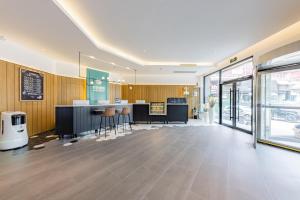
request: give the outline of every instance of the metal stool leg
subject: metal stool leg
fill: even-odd
[[[105,139],[106,137],[106,116],[104,117],[105,123],[104,122],[105,126],[105,128],[104,126],[105,130]]]
[[[123,127],[123,132],[125,133],[126,126],[125,121],[126,123],[124,115],[122,115]]]
[[[117,129],[118,131],[118,127],[120,120],[120,114],[118,114],[117,125]]]
[[[114,117],[113,115],[112,119],[114,127],[115,134],[116,136],[116,126]]]
[[[100,116],[100,120],[99,129],[99,137],[101,135],[102,121],[102,116]]]
[[[132,130],[131,123],[130,114],[128,114],[128,115],[129,123],[128,121],[130,128],[131,132]]]
[[[112,129],[111,118],[112,117],[108,117],[109,121],[108,120],[109,125],[110,133]]]

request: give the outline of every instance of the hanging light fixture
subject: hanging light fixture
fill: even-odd
[[[136,69],[134,69],[135,77],[135,86],[136,84]]]
[[[185,86],[184,89],[183,95],[187,97],[188,95],[189,97],[189,91],[187,86]]]

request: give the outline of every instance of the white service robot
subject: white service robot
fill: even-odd
[[[0,136],[0,150],[6,150],[15,149],[21,147],[22,147],[28,144],[28,138],[26,122],[26,113],[22,112],[2,112],[1,115]]]

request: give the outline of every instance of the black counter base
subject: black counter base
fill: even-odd
[[[163,123],[178,122],[184,123],[186,124],[188,120],[188,105],[186,104],[167,104],[167,114],[165,115],[149,115],[149,104],[133,104],[133,119],[134,123],[138,123],[142,122],[146,123],[159,122]]]

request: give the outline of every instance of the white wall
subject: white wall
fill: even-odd
[[[40,53],[38,53],[26,48],[7,40],[3,41],[2,39],[0,42],[0,59],[3,60],[30,67],[51,73],[55,73],[55,62],[47,57]]]
[[[82,77],[86,77],[86,66],[81,66],[81,72],[80,76],[79,75],[79,68],[78,64],[68,63],[61,61],[51,59],[45,55],[41,52],[37,52],[25,47],[7,40],[3,41],[0,40],[0,59],[26,66],[30,67],[47,72],[63,76],[73,77]],[[137,84],[154,84],[193,85],[197,84],[197,79],[195,75],[177,74],[172,74],[156,75],[152,74],[148,75],[141,75],[137,74]],[[128,83],[134,83],[134,73],[128,74],[110,73],[110,81],[119,81],[124,80]]]
[[[137,84],[141,84],[170,85],[196,85],[197,83],[197,77],[194,75],[174,74],[151,74],[147,75],[143,74],[137,74],[136,76],[136,80]],[[135,83],[135,81],[134,74],[124,74],[122,76],[126,83]]]
[[[205,74],[207,74],[230,65],[230,58],[238,57],[237,58],[239,59],[235,62],[237,62],[246,58],[253,56],[254,64],[256,65],[261,63],[258,63],[259,57],[273,50],[281,47],[286,45],[300,40],[300,21],[286,28],[255,44],[223,60],[215,65],[214,69]]]
[[[79,77],[78,65],[73,64],[54,60],[48,57],[41,52],[37,52],[25,47],[7,40],[0,40],[0,59],[36,69],[47,72],[59,75],[71,77]],[[85,67],[83,70],[84,71]]]
[[[300,40],[300,21],[284,29],[279,32],[274,34],[267,38],[231,56],[227,58],[216,64],[214,68],[205,74],[201,75],[203,76],[198,77],[198,81],[202,84],[203,84],[203,78],[205,75],[223,68],[229,65],[230,65],[230,58],[238,57],[237,58],[239,59],[235,62],[237,62],[246,58],[253,56],[254,64],[258,66],[259,57],[273,50],[281,47],[286,45]],[[201,87],[202,93],[203,95],[203,87]]]
[[[25,47],[7,40],[0,40],[0,59],[36,69],[58,75],[70,77],[80,77],[86,77],[86,66],[81,66],[81,72],[80,76],[79,75],[79,68],[78,64],[69,63],[52,59],[48,57],[41,52],[37,52]],[[110,77],[112,81],[118,81],[124,79],[119,75],[114,73],[110,73]]]

